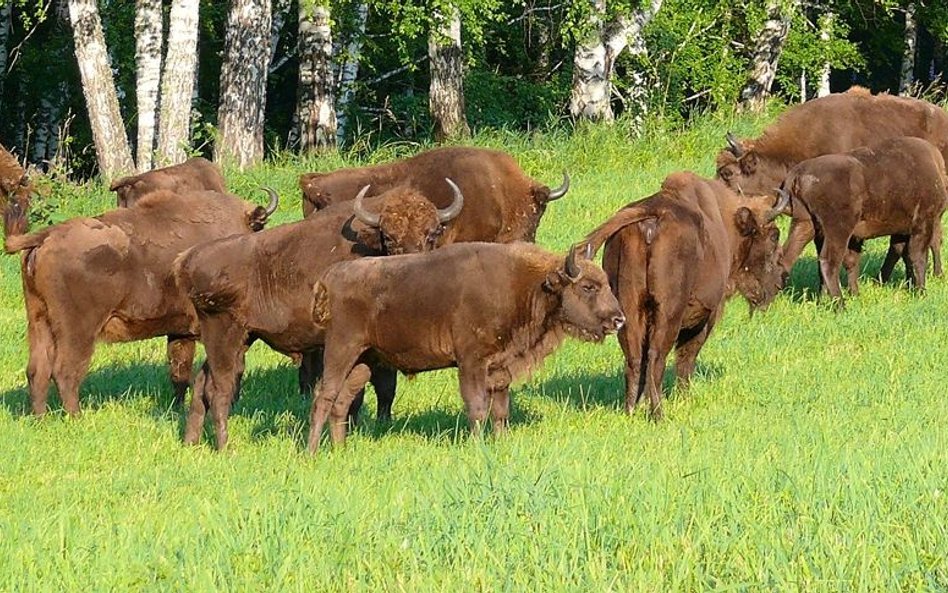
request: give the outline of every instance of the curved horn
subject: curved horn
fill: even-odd
[[[581,244],[575,244],[570,249],[565,262],[565,272],[567,276],[571,281],[578,281],[582,275],[582,272],[576,260],[577,252]],[[588,244],[584,247],[587,251],[592,245]]]
[[[438,221],[443,224],[452,220],[460,214],[464,204],[464,197],[458,186],[449,178],[444,179],[449,184],[452,189],[454,197],[452,202],[446,209],[438,209],[437,213]]]
[[[765,222],[771,222],[779,216],[790,203],[790,195],[784,188],[777,188],[776,191],[778,195],[778,199],[773,208],[769,209],[765,214]]]
[[[553,201],[558,199],[562,197],[566,194],[569,189],[570,185],[570,178],[567,172],[565,170],[563,173],[563,181],[560,187],[557,188],[550,191],[547,201]]]
[[[735,157],[739,158],[744,155],[744,150],[740,142],[737,138],[733,133],[729,131],[726,135],[726,140],[728,145],[728,149],[733,153]]]
[[[360,191],[354,200],[353,207],[354,214],[358,220],[369,226],[377,228],[380,224],[380,215],[371,213],[364,209],[363,200],[371,185],[366,185]]]
[[[260,190],[268,194],[269,198],[269,202],[267,206],[264,211],[264,213],[267,218],[273,214],[276,211],[279,204],[279,197],[276,191],[271,188],[267,187],[261,187]]]

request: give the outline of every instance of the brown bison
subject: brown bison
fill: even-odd
[[[355,368],[364,355],[389,367],[411,373],[457,366],[461,394],[472,429],[478,429],[490,413],[495,434],[506,430],[509,414],[509,385],[544,360],[568,335],[585,341],[600,341],[623,325],[624,316],[608,286],[604,271],[572,248],[565,259],[531,244],[462,243],[445,247],[428,254],[358,260],[333,266],[314,287],[313,318],[316,327],[325,328],[325,375],[312,405],[309,450],[315,452],[327,416],[331,418],[330,432],[335,443],[345,440],[347,410],[359,382],[365,382],[366,368]],[[191,409],[191,417],[199,421],[205,412],[200,407]],[[212,413],[217,402],[211,399]]]
[[[923,100],[884,94],[874,96],[859,86],[849,91],[831,95],[804,103],[789,109],[757,139],[740,141],[729,135],[727,148],[719,153],[717,160],[717,175],[734,190],[751,195],[767,194],[781,184],[791,168],[802,161],[818,156],[843,152],[891,138],[902,136],[918,137],[928,141],[948,160],[948,112]],[[813,239],[813,227],[801,220],[787,237],[782,264],[787,271],[807,243]],[[934,235],[932,249],[935,275],[942,274],[940,255],[941,231],[939,227]],[[882,271],[882,281],[887,281],[900,254],[894,246],[887,256]]]
[[[258,339],[299,361],[304,354],[319,350],[323,343],[323,332],[313,325],[311,317],[311,288],[330,265],[341,261],[405,251],[405,245],[427,251],[435,246],[425,238],[441,224],[438,210],[416,192],[398,189],[379,196],[360,199],[360,209],[378,213],[383,229],[391,208],[414,216],[383,232],[360,221],[353,213],[353,201],[334,204],[301,221],[281,226],[248,237],[235,237],[198,246],[184,253],[176,264],[176,276],[196,308],[207,360],[195,383],[192,410],[185,435],[186,443],[198,441],[203,415],[196,419],[194,410],[203,409],[207,402],[216,402],[215,420],[218,424],[218,445],[223,446],[227,439],[223,407],[229,408],[233,391],[238,383],[245,345]],[[378,411],[381,418],[389,417],[395,389],[395,372],[380,368],[372,377],[379,402]],[[454,201],[455,207],[462,203],[463,197],[458,191]],[[414,203],[418,208],[405,209],[406,203]]]
[[[814,226],[818,249],[821,277],[831,297],[841,298],[839,278],[840,265],[846,263],[849,288],[853,294],[858,292],[858,263],[863,241],[871,237],[892,236],[906,262],[907,276],[919,289],[924,289],[928,248],[940,224],[941,215],[948,204],[944,159],[939,151],[927,141],[912,137],[899,137],[840,154],[826,155],[803,161],[790,170],[781,189],[790,200],[793,216],[790,231],[792,235],[801,218]],[[791,266],[799,251],[783,256]]]
[[[66,412],[79,413],[78,389],[87,372],[96,340],[115,342],[168,336],[176,398],[181,402],[189,380],[197,326],[191,303],[175,284],[171,264],[184,249],[211,239],[249,233],[261,229],[278,204],[272,189],[269,208],[257,207],[236,197],[205,192],[174,193],[169,191],[156,191],[141,199],[135,208],[114,210],[93,218],[76,218],[34,233],[6,237],[7,253],[24,252],[21,268],[28,322],[29,358],[27,373],[32,407],[35,414],[45,413],[50,378],[55,380]]]
[[[379,165],[345,169],[327,173],[308,173],[301,176],[299,182],[303,195],[303,217],[329,204],[350,199],[367,184],[372,186],[367,196],[377,195],[401,185],[416,190],[439,208],[446,208],[453,202],[453,192],[442,183],[445,177],[453,179],[462,190],[467,200],[464,211],[440,240],[439,245],[471,241],[511,242],[520,240],[533,241],[540,219],[549,203],[565,195],[569,186],[568,175],[560,188],[552,190],[528,177],[510,155],[500,151],[469,147],[447,147],[430,150],[404,160]]]
[[[0,191],[3,195],[3,220],[5,236],[19,235],[27,231],[28,224],[27,216],[33,189],[28,176],[14,156],[0,145]]]
[[[227,193],[225,181],[218,167],[207,159],[200,157],[193,157],[182,163],[119,179],[111,183],[110,190],[117,193],[117,207],[131,207],[143,196],[151,192],[161,189],[177,192],[207,190],[222,193]]]
[[[626,407],[629,414],[647,392],[653,418],[661,417],[661,389],[668,353],[675,347],[677,379],[684,387],[694,371],[696,358],[713,328],[729,295],[738,290],[756,308],[766,307],[780,288],[779,233],[773,221],[787,204],[774,204],[772,198],[742,199],[717,180],[705,180],[691,173],[676,173],[665,179],[659,192],[643,200],[631,203],[587,236],[586,240],[594,252],[604,244],[603,267],[628,320],[618,335],[626,360]]]

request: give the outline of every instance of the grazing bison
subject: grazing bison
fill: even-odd
[[[200,157],[193,157],[182,163],[150,171],[137,175],[124,177],[113,182],[109,189],[117,193],[117,207],[131,207],[143,196],[151,192],[161,189],[177,192],[200,190],[206,190],[222,193],[227,193],[225,181],[218,167],[207,159]]]
[[[176,286],[172,272],[173,261],[184,249],[208,240],[260,230],[277,206],[277,195],[270,190],[271,202],[268,208],[258,207],[235,197],[207,192],[154,192],[141,199],[135,208],[113,210],[94,218],[76,218],[31,234],[6,237],[6,250],[10,253],[24,251],[21,267],[28,321],[29,361],[27,373],[33,413],[45,413],[50,377],[56,382],[65,409],[72,414],[79,413],[78,389],[88,369],[96,340],[115,342],[168,336],[176,398],[182,402],[190,375],[197,325],[190,302]]]
[[[440,240],[439,245],[472,241],[489,241],[502,243],[521,240],[533,241],[540,219],[549,203],[565,195],[569,186],[568,175],[560,188],[552,190],[527,176],[511,156],[501,151],[469,147],[446,147],[427,151],[407,159],[386,164],[338,170],[330,173],[308,173],[301,176],[299,181],[303,196],[303,217],[329,204],[349,199],[366,185],[371,185],[369,196],[380,194],[400,185],[416,190],[439,208],[447,208],[453,199],[453,192],[442,183],[445,177],[453,179],[464,193],[468,202],[460,216]]]
[[[948,201],[944,159],[939,151],[926,141],[912,137],[898,137],[841,154],[825,155],[803,161],[790,170],[781,190],[790,200],[793,216],[790,235],[800,222],[799,212],[806,212],[807,224],[814,225],[819,255],[821,277],[831,297],[841,298],[839,274],[841,264],[846,263],[850,292],[858,293],[858,263],[863,241],[872,237],[891,236],[906,261],[907,276],[918,288],[924,289],[928,250]],[[799,250],[787,261],[791,266]]]
[[[874,96],[859,86],[847,92],[834,94],[798,105],[789,109],[757,139],[740,141],[728,134],[728,147],[717,156],[717,175],[734,190],[751,195],[765,194],[781,184],[792,167],[805,160],[827,154],[840,153],[887,139],[902,136],[918,137],[928,141],[948,160],[948,113],[937,106],[922,100],[883,94]],[[813,237],[813,226],[802,219],[787,237],[782,264],[787,272],[802,249]],[[942,273],[940,257],[941,230],[937,228],[932,247],[934,269],[936,276]],[[882,270],[882,279],[886,282],[899,256],[898,248],[891,248]]]
[[[312,405],[309,450],[314,453],[328,415],[333,442],[340,443],[346,436],[346,411],[359,382],[365,382],[366,371],[356,365],[365,354],[389,367],[411,373],[457,366],[461,393],[472,429],[478,428],[490,412],[495,433],[505,431],[509,414],[509,384],[529,371],[557,348],[567,335],[586,341],[599,341],[622,326],[625,318],[609,288],[604,271],[572,248],[565,259],[531,244],[462,243],[448,246],[428,254],[358,260],[333,266],[314,287],[313,321],[326,332],[325,375]]]
[[[438,211],[416,192],[400,189],[357,201],[365,212],[378,212],[380,224],[385,228],[388,212],[396,207],[400,213],[415,213],[412,219],[397,218],[400,224],[385,231],[385,240],[380,239],[380,229],[363,224],[353,213],[354,201],[334,204],[301,221],[281,226],[248,237],[235,237],[198,246],[184,253],[176,264],[176,276],[195,307],[207,356],[206,363],[196,382],[185,438],[188,443],[197,443],[206,406],[211,405],[217,427],[217,445],[222,448],[227,440],[225,422],[234,389],[239,379],[245,345],[257,339],[298,361],[305,354],[323,347],[323,331],[312,324],[311,288],[331,264],[362,257],[404,252],[406,245],[425,250],[433,248],[434,243],[425,239],[440,224]],[[395,389],[395,373],[386,369],[377,369],[372,378],[379,402],[378,411],[381,418],[389,417]],[[407,200],[415,201],[420,208],[403,209]],[[463,196],[457,191],[453,206],[463,203]]]
[[[27,231],[28,224],[27,215],[33,188],[28,176],[14,156],[0,145],[0,191],[3,195],[3,220],[5,236],[19,235]]]
[[[773,221],[787,204],[773,204],[773,198],[741,199],[718,180],[706,180],[689,173],[676,173],[665,179],[659,192],[643,200],[631,203],[587,236],[586,240],[594,252],[604,244],[603,267],[628,320],[618,335],[626,360],[626,407],[629,414],[647,392],[653,418],[661,417],[661,390],[667,355],[675,347],[678,383],[686,385],[694,371],[696,358],[719,317],[726,298],[736,290],[742,293],[754,308],[766,307],[780,288],[779,232]]]

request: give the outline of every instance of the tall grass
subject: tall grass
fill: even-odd
[[[740,300],[732,301],[699,359],[697,377],[688,393],[670,393],[663,423],[622,412],[622,357],[614,339],[601,346],[570,342],[548,360],[542,371],[514,390],[512,431],[502,439],[468,437],[454,371],[401,379],[391,425],[373,422],[373,398],[345,449],[310,458],[301,452],[309,402],[296,394],[295,368],[259,343],[250,352],[242,398],[233,411],[229,451],[181,447],[182,411],[172,408],[161,340],[99,347],[82,394],[84,416],[71,420],[57,410],[41,421],[27,416],[25,322],[16,260],[0,261],[0,590],[575,591],[859,591],[948,589],[948,409],[943,386],[948,366],[948,286],[935,279],[924,296],[863,280],[863,293],[839,313],[812,297],[816,274],[811,249],[793,274],[793,289],[780,296],[770,310],[751,318]],[[641,139],[629,138],[620,127],[520,136],[502,132],[480,135],[474,143],[511,150],[530,174],[553,185],[564,168],[574,176],[570,195],[549,207],[537,241],[561,251],[624,203],[653,193],[667,172],[688,168],[710,176],[725,130],[753,134],[767,121],[709,117],[688,130],[650,129]],[[298,173],[356,163],[353,158],[302,161],[286,156],[228,180],[236,192],[250,197],[258,184],[273,185],[285,197],[276,223],[299,218]],[[100,188],[60,188],[62,210],[69,215],[101,212],[113,199]],[[865,259],[866,276],[878,271],[885,242],[875,241]],[[405,146],[376,151],[367,162],[405,154]]]

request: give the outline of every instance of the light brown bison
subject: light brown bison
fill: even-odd
[[[826,155],[803,161],[790,170],[781,189],[790,200],[793,216],[790,235],[801,222],[814,225],[818,249],[821,277],[831,297],[842,298],[838,274],[843,263],[847,268],[849,289],[854,294],[858,292],[858,263],[863,241],[872,237],[891,236],[906,261],[907,276],[919,289],[924,289],[928,250],[948,201],[944,159],[939,151],[927,141],[912,137],[899,137],[840,154]],[[791,266],[800,251],[784,254],[784,259]]]
[[[182,163],[119,179],[111,183],[110,190],[117,193],[117,207],[130,207],[146,194],[161,189],[177,192],[207,190],[222,193],[227,193],[225,181],[218,167],[203,157],[193,157]]]
[[[530,244],[461,243],[426,254],[360,260],[332,266],[314,287],[313,321],[326,332],[325,375],[312,405],[309,450],[315,452],[326,417],[331,419],[330,432],[335,443],[345,440],[346,413],[359,382],[365,382],[366,368],[356,366],[362,360],[376,360],[389,367],[411,373],[457,366],[461,394],[472,429],[478,429],[490,413],[495,434],[506,430],[509,414],[509,385],[544,360],[568,335],[586,341],[599,341],[622,326],[625,318],[609,289],[604,271],[574,249],[564,258]],[[203,409],[191,409],[196,421],[203,416]]]
[[[552,190],[527,176],[511,156],[501,151],[470,147],[445,147],[427,151],[410,158],[380,165],[343,169],[327,173],[308,173],[301,176],[299,182],[303,195],[303,217],[329,204],[349,199],[367,185],[372,186],[367,196],[377,195],[399,186],[414,189],[439,208],[446,208],[453,202],[453,192],[442,182],[446,176],[457,183],[467,200],[464,210],[452,226],[439,241],[439,245],[471,241],[509,242],[522,240],[533,241],[540,219],[549,203],[565,195],[569,186],[568,175],[560,188]]]
[[[13,155],[0,145],[0,192],[3,196],[3,220],[5,236],[19,235],[27,231],[28,224],[28,212],[33,191],[33,187],[27,174]]]
[[[626,408],[630,414],[644,395],[649,395],[652,417],[661,417],[661,391],[667,356],[675,347],[678,383],[686,385],[695,369],[695,360],[721,314],[726,298],[737,290],[756,308],[766,307],[780,288],[779,233],[773,221],[786,205],[769,198],[742,199],[717,180],[705,180],[691,173],[676,173],[665,179],[659,192],[643,200],[629,204],[585,238],[594,251],[604,244],[603,267],[628,320],[617,336],[626,358]]]
[[[117,209],[93,218],[76,218],[28,235],[7,236],[7,253],[23,252],[21,268],[28,322],[29,358],[27,373],[33,413],[45,413],[50,379],[55,379],[66,412],[79,413],[78,389],[88,370],[96,340],[115,342],[168,336],[176,398],[182,401],[189,380],[198,325],[186,294],[178,290],[172,272],[173,261],[184,249],[205,241],[260,230],[276,207],[276,194],[272,192],[269,208],[258,207],[237,197],[208,192],[152,192],[132,208]]]
[[[790,108],[758,138],[741,141],[729,135],[727,148],[719,153],[717,160],[717,175],[734,190],[751,195],[768,194],[781,184],[791,168],[802,161],[822,155],[840,153],[894,137],[909,136],[921,138],[932,143],[948,161],[948,113],[939,107],[922,100],[883,94],[874,96],[859,86],[847,92],[829,95]],[[784,252],[788,255],[798,253],[813,237],[813,227],[800,220],[784,245]],[[942,275],[940,255],[941,231],[939,227],[933,239],[932,251],[935,275]],[[901,252],[893,245],[882,268],[882,280],[887,281]],[[789,272],[788,258],[781,262]]]

